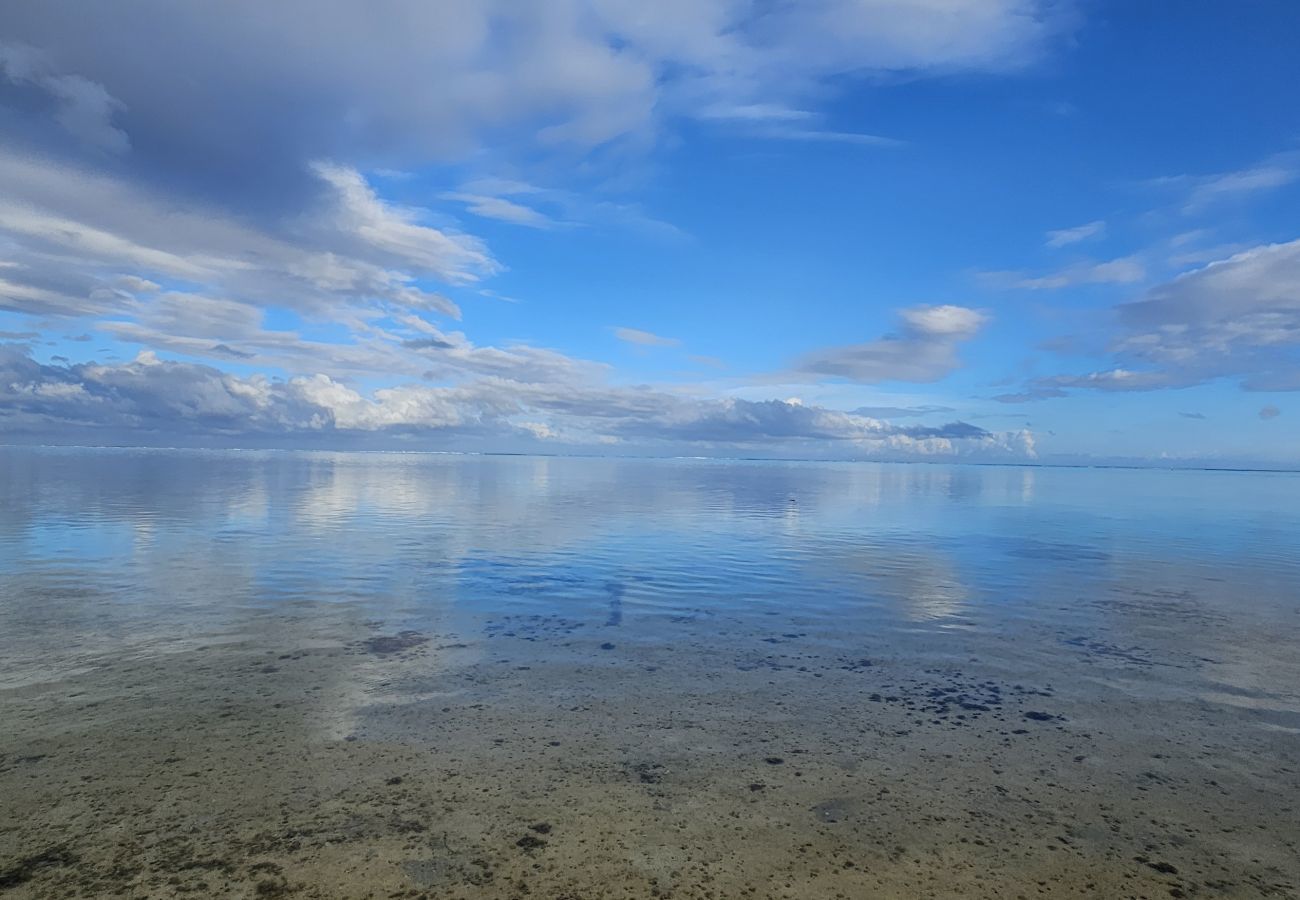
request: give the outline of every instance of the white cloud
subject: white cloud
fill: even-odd
[[[1086,240],[1103,236],[1106,230],[1106,225],[1104,221],[1099,220],[1071,228],[1049,231],[1047,233],[1046,246],[1053,248],[1059,248],[1078,243]]]
[[[1247,390],[1300,390],[1300,245],[1300,241],[1258,246],[1194,270],[1149,290],[1142,298],[1115,307],[1121,330],[1109,347],[1119,365],[1112,369],[1078,375],[1059,375],[1035,380],[1028,391],[999,398],[1014,401],[1063,395],[1066,388],[1130,391],[1189,386],[1221,378],[1236,378]]]
[[[1252,248],[1183,275],[1150,291],[1143,299],[1119,307],[1119,314],[1128,331],[1116,345],[1117,352],[1154,363],[1227,374],[1237,365],[1263,362],[1300,345],[1300,240]]]
[[[324,244],[340,244],[345,248],[358,242],[383,258],[422,274],[428,274],[450,283],[466,283],[500,269],[479,240],[467,235],[451,234],[419,223],[420,211],[396,206],[381,200],[360,173],[349,167],[323,162],[312,163],[312,170],[335,190],[328,208],[332,228],[319,234]],[[312,216],[313,224],[321,222],[321,216]]]
[[[1294,164],[1266,164],[1246,169],[1197,178],[1186,179],[1191,188],[1183,207],[1185,212],[1196,212],[1221,200],[1228,200],[1274,190],[1295,182],[1300,173]]]
[[[996,434],[959,421],[939,426],[897,426],[871,417],[790,401],[693,398],[642,387],[615,388],[577,382],[544,384],[488,376],[450,387],[408,383],[366,394],[325,374],[305,375],[278,382],[259,375],[240,377],[203,365],[163,360],[148,351],[124,364],[43,365],[33,360],[23,345],[0,345],[0,424],[11,434],[33,433],[55,438],[106,436],[138,442],[174,437],[260,435],[290,447],[333,437],[373,435],[477,438],[491,440],[562,440],[582,444],[630,443],[650,447],[686,443],[703,447],[836,448],[833,453],[892,458],[924,456],[1020,459],[1033,456],[1033,438],[1027,431]]]
[[[768,139],[815,143],[834,143],[873,147],[900,147],[905,145],[905,141],[876,134],[795,127],[784,125],[769,125],[764,127],[752,129],[746,132],[747,136]]]
[[[500,267],[478,239],[420,224],[421,212],[383,202],[354,169],[324,164],[314,166],[328,189],[310,215],[300,214],[259,229],[212,208],[191,205],[181,210],[163,198],[120,181],[78,169],[0,152],[0,180],[10,187],[0,202],[0,233],[11,242],[11,266],[4,271],[0,305],[22,313],[78,315],[113,312],[134,293],[156,292],[158,283],[182,283],[200,288],[189,292],[230,296],[247,303],[288,308],[316,318],[353,319],[382,308],[416,310],[459,316],[455,303],[417,284],[423,277],[464,284],[490,275]]]
[[[572,191],[541,186],[509,178],[482,177],[466,182],[460,191],[449,193],[443,196],[465,204],[470,212],[481,216],[538,228],[601,226],[633,230],[655,237],[680,238],[685,234],[675,226],[648,215],[636,204],[588,197]]]
[[[79,426],[281,434],[436,429],[583,440],[851,441],[892,451],[955,452],[996,438],[961,430],[922,434],[819,407],[684,398],[650,389],[609,389],[604,365],[521,343],[483,347],[446,324],[462,311],[437,285],[474,288],[503,268],[481,240],[452,227],[444,211],[399,204],[380,195],[364,172],[405,173],[453,163],[463,172],[579,171],[588,184],[610,182],[609,171],[670,135],[674,121],[703,118],[746,134],[791,140],[883,145],[890,139],[828,127],[812,107],[845,80],[1011,70],[1032,61],[1070,20],[1055,0],[812,0],[757,6],[744,0],[566,0],[532,5],[500,0],[469,4],[394,0],[382,16],[344,0],[233,1],[221,7],[137,0],[123,5],[88,4],[72,18],[48,4],[18,4],[6,10],[3,79],[27,99],[6,112],[7,139],[0,153],[0,231],[9,264],[0,270],[0,310],[139,344],[145,354],[123,365],[50,366],[10,354],[7,423]],[[801,375],[931,381],[957,366],[956,347],[979,329],[983,315],[956,306],[905,310],[900,334],[808,359]],[[461,212],[532,227],[607,225],[678,239],[683,232],[617,196],[478,179],[447,196]],[[645,346],[672,346],[674,339],[622,328],[618,337]],[[169,354],[268,373],[241,377]],[[359,386],[378,376],[392,386],[370,392]]]
[[[622,341],[642,346],[665,347],[681,346],[681,341],[674,338],[663,337],[650,332],[638,329],[625,327],[616,327],[613,332],[617,338]]]
[[[782,104],[757,102],[733,104],[721,103],[706,107],[697,114],[701,119],[748,123],[799,122],[816,118],[816,114],[808,110],[792,108]]]
[[[972,337],[986,324],[988,318],[985,314],[973,309],[952,305],[940,305],[936,306],[919,306],[900,310],[899,315],[906,325],[909,331],[915,334],[942,337],[949,337],[960,340]]]
[[[952,305],[910,307],[899,312],[903,327],[900,333],[864,343],[828,348],[808,354],[796,363],[794,374],[807,378],[836,378],[861,383],[892,381],[927,383],[939,380],[961,366],[956,352],[960,344],[974,337],[989,319],[985,314],[976,310]]]
[[[568,0],[537,4],[495,0],[466,4],[396,0],[380,16],[347,0],[282,0],[270,6],[250,0],[232,0],[218,8],[151,0],[124,5],[91,4],[72,19],[49,4],[23,4],[7,11],[6,32],[50,59],[75,60],[82,87],[65,89],[62,101],[84,125],[100,113],[121,120],[103,135],[168,134],[171,143],[137,142],[136,152],[178,174],[188,165],[193,177],[235,176],[261,155],[260,185],[311,158],[370,159],[376,167],[398,169],[468,155],[483,137],[514,128],[544,144],[596,145],[620,139],[646,140],[667,117],[790,120],[833,78],[1013,70],[1040,57],[1052,38],[1074,24],[1069,4],[1047,0],[814,0],[758,5],[740,0]],[[93,97],[86,85],[103,86],[104,98]]]
[[[553,228],[557,223],[542,212],[509,199],[481,194],[457,192],[443,194],[443,198],[463,203],[470,213],[481,217],[534,228]]]
[[[1146,268],[1136,255],[1100,262],[1079,263],[1045,275],[1033,275],[1016,271],[994,271],[981,273],[981,280],[993,287],[1029,290],[1056,290],[1090,284],[1130,284],[1142,281],[1146,276]]]

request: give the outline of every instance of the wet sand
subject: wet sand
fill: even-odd
[[[1261,702],[1225,703],[1188,687],[1190,673],[1214,664],[1178,644],[1120,645],[1055,624],[1006,632],[902,628],[872,635],[813,617],[770,609],[724,617],[683,609],[628,629],[620,605],[600,619],[523,612],[469,615],[414,631],[380,621],[352,621],[342,606],[327,615],[265,611],[243,632],[154,639],[133,649],[76,646],[60,656],[10,665],[0,686],[1,897],[849,898],[870,897],[1297,897],[1300,889],[1300,723]],[[1145,609],[1153,628],[1171,614],[1158,604]]]

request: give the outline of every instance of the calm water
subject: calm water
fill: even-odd
[[[597,889],[607,896],[1296,896],[1300,750],[1300,474],[305,453],[0,450],[0,716],[0,792],[25,798],[0,835],[0,889],[32,896],[272,895],[555,896]]]

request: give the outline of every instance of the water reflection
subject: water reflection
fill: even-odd
[[[329,606],[352,618],[418,627],[506,613],[559,615],[628,632],[645,641],[670,641],[665,624],[678,620],[746,622],[776,610],[794,610],[829,637],[903,629],[1021,630],[1045,653],[1082,653],[1132,673],[1163,662],[1204,672],[1224,693],[1262,691],[1293,699],[1295,618],[1300,572],[1300,477],[1289,475],[850,464],[469,457],[407,454],[2,450],[0,462],[0,642],[12,668],[112,644],[158,649],[177,636],[233,634],[256,628],[267,611],[313,617]]]

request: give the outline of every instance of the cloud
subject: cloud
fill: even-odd
[[[469,211],[477,215],[531,227],[548,229],[564,227],[599,226],[631,230],[654,237],[674,239],[685,236],[681,229],[647,214],[638,204],[618,202],[610,199],[594,199],[573,191],[541,186],[518,180],[493,177],[480,177],[467,182],[460,191],[444,195],[444,197],[466,204]]]
[[[555,220],[535,209],[505,198],[480,194],[457,192],[452,192],[442,195],[446,199],[463,203],[469,212],[480,217],[528,227],[545,229],[555,227]]]
[[[1204,420],[1207,418],[1204,414],[1197,412],[1180,412],[1179,415],[1185,418],[1199,420]]]
[[[817,118],[816,114],[808,110],[792,108],[781,104],[769,103],[743,103],[741,104],[717,104],[703,108],[698,114],[701,119],[751,123],[799,122]]]
[[[902,418],[922,416],[937,413],[945,413],[954,411],[951,407],[931,405],[911,407],[881,406],[861,407],[853,411],[857,414],[876,418],[887,419]]]
[[[722,369],[726,368],[726,363],[722,359],[713,356],[693,354],[688,357],[691,361],[704,366],[717,369]]]
[[[682,345],[679,339],[663,337],[643,330],[624,327],[615,327],[614,331],[615,337],[624,342],[642,346],[661,347],[674,347]]]
[[[981,445],[997,442],[996,436],[976,426],[960,422],[932,428],[919,426],[901,427],[856,414],[825,409],[787,400],[750,401],[736,398],[722,400],[682,403],[648,422],[635,420],[620,425],[617,430],[626,436],[653,437],[712,443],[740,443],[775,440],[841,441],[883,445],[895,450],[909,449],[922,454],[955,452],[959,442],[973,441]]]
[[[1146,277],[1145,267],[1137,257],[1130,256],[1102,262],[1079,263],[1049,274],[1035,276],[1017,271],[994,271],[981,273],[981,279],[992,287],[1031,290],[1055,290],[1089,284],[1129,284],[1141,281]]]
[[[1300,241],[1256,247],[1183,275],[1151,290],[1144,298],[1121,306],[1118,312],[1126,333],[1115,343],[1115,352],[1123,358],[1158,367],[1173,377],[1194,383],[1222,376],[1242,376],[1245,386],[1265,389],[1294,380],[1293,390],[1300,388],[1300,379],[1294,379],[1300,345]]]
[[[994,395],[991,399],[1001,403],[1012,404],[1018,404],[1062,397],[1066,396],[1066,392],[1057,387],[1038,384],[1029,389],[1018,392],[1011,392]]]
[[[903,324],[899,332],[873,341],[824,349],[808,354],[796,363],[792,374],[806,378],[834,378],[860,383],[895,381],[926,383],[937,381],[961,366],[956,352],[960,344],[974,337],[988,320],[986,315],[974,309],[952,305],[911,307],[898,312]]]
[[[1295,154],[1280,155],[1269,162],[1248,168],[1205,176],[1179,176],[1162,179],[1157,183],[1181,188],[1187,192],[1182,208],[1184,213],[1195,213],[1220,202],[1243,198],[1277,189],[1293,183],[1300,177],[1300,171]]]
[[[812,110],[792,108],[781,104],[760,102],[735,104],[722,103],[706,107],[697,113],[698,118],[736,128],[741,136],[764,139],[809,142],[855,144],[863,146],[890,147],[904,146],[905,141],[868,133],[839,131],[812,126],[822,117]]]
[[[91,148],[117,154],[125,153],[131,147],[127,134],[113,123],[114,118],[126,106],[107,91],[103,85],[74,73],[60,72],[43,52],[35,48],[19,44],[0,44],[0,74],[12,84],[32,87],[42,92],[55,102],[54,118],[66,131]]]
[[[402,341],[402,346],[410,349],[423,350],[429,349],[446,350],[454,348],[455,344],[441,337],[428,337],[424,338],[417,338],[407,339]]]
[[[590,148],[619,140],[646,143],[671,119],[713,116],[722,110],[772,119],[777,109],[799,110],[836,79],[1016,70],[1039,58],[1055,38],[1076,24],[1069,4],[1047,0],[815,0],[759,5],[733,0],[685,0],[648,4],[632,0],[594,0],[533,4],[496,0],[465,4],[393,0],[381,17],[346,0],[283,0],[272,7],[251,0],[232,0],[218,8],[153,0],[131,0],[113,5],[92,4],[73,20],[46,3],[18,4],[6,14],[6,34],[46,59],[77,60],[77,77],[103,88],[119,142],[130,138],[133,172],[148,173],[217,197],[281,207],[310,187],[300,175],[304,160],[326,157],[397,170],[470,157],[486,140],[528,148]],[[58,101],[94,110],[100,101],[73,89],[80,99]]]
[[[1047,233],[1046,246],[1053,248],[1060,248],[1104,235],[1106,230],[1106,225],[1104,221],[1099,220],[1071,228],[1049,231]]]
[[[1111,369],[1077,375],[1057,375],[1032,381],[1028,399],[1061,396],[1070,388],[1116,391],[1137,391],[1191,386],[1222,378],[1234,378],[1247,390],[1274,391],[1300,390],[1300,242],[1260,245],[1181,275],[1146,292],[1141,298],[1119,305],[1114,311],[1119,330],[1109,347],[1118,364]]]
[[[1281,415],[1281,411],[1276,405],[1267,405],[1260,409],[1258,414],[1260,419],[1267,420],[1275,418]]]
[[[785,127],[786,126],[764,128],[751,131],[749,136],[778,140],[818,143],[834,143],[875,147],[903,147],[906,142],[894,138],[868,133]]]
[[[311,167],[327,189],[309,213],[299,213],[259,228],[211,208],[191,205],[179,210],[173,202],[127,183],[81,169],[0,152],[0,180],[11,187],[0,201],[0,234],[11,242],[11,266],[0,271],[0,308],[40,315],[84,316],[119,311],[140,295],[158,291],[160,283],[183,283],[200,289],[189,293],[218,293],[267,307],[283,307],[322,319],[346,320],[379,308],[396,308],[459,316],[452,301],[418,284],[424,277],[459,285],[474,282],[495,273],[500,267],[479,239],[423,224],[424,211],[383,202],[355,169],[319,162]]]
[[[487,376],[450,387],[408,383],[364,393],[325,374],[297,376],[281,382],[260,375],[238,376],[201,364],[163,360],[147,350],[127,364],[42,364],[32,358],[26,345],[0,345],[0,425],[13,435],[149,442],[174,438],[260,436],[283,446],[314,445],[330,438],[364,435],[443,441],[448,438],[489,440],[498,448],[503,440],[560,440],[597,445],[618,441],[653,447],[685,443],[715,447],[810,448],[840,446],[839,453],[896,458],[917,457],[1032,458],[1034,438],[1028,432],[993,433],[961,421],[935,427],[892,425],[874,418],[789,401],[694,398],[643,387],[616,388],[573,382],[546,384]]]
[[[419,210],[395,206],[380,199],[360,172],[346,166],[315,161],[310,168],[334,190],[324,206],[325,221],[334,227],[321,233],[326,243],[339,250],[356,249],[450,283],[467,283],[496,272],[499,268],[480,241],[470,236],[449,233],[421,224]],[[321,221],[320,215],[313,217],[313,226]]]
[[[668,139],[684,122],[706,120],[744,135],[871,145],[888,139],[827,127],[814,109],[846,82],[1013,70],[1033,62],[1074,21],[1057,0],[806,0],[771,5],[719,0],[433,3],[392,0],[381,17],[346,0],[231,1],[220,9],[161,0],[126,0],[114,5],[88,4],[73,20],[47,4],[17,4],[6,10],[0,93],[5,108],[0,201],[0,312],[71,332],[85,330],[144,348],[132,363],[50,365],[12,350],[6,358],[7,423],[26,427],[147,429],[157,433],[300,435],[450,429],[458,434],[553,440],[652,440],[650,426],[699,436],[773,433],[778,441],[842,440],[955,453],[1001,439],[971,432],[910,433],[851,414],[683,398],[652,389],[608,389],[606,366],[521,342],[482,346],[448,324],[463,314],[453,296],[493,295],[485,283],[504,268],[482,239],[458,229],[450,212],[533,227],[617,226],[677,240],[681,230],[607,190],[587,197],[573,185],[618,183],[609,173]],[[983,315],[958,306],[905,310],[898,334],[807,361],[840,377],[933,380],[957,365],[956,347],[979,330]],[[466,178],[440,208],[397,202],[388,191],[408,190],[435,166]],[[477,172],[564,172],[563,188],[471,177]],[[663,347],[672,340],[624,328],[632,342]]]

